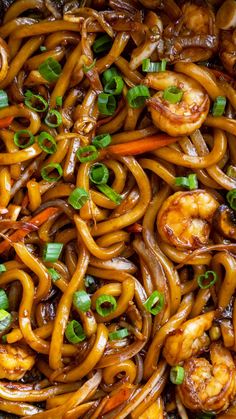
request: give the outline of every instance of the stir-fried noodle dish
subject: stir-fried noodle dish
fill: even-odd
[[[0,407],[0,418],[83,419],[236,419],[236,79],[236,0],[72,0],[0,0]]]

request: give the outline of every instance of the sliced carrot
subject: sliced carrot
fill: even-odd
[[[12,117],[7,117],[0,119],[0,128],[5,128],[9,126],[12,122],[14,118]]]
[[[105,405],[103,411],[100,413],[104,414],[112,410],[124,402],[128,400],[134,390],[134,386],[129,385],[129,386],[126,385],[118,390],[114,395],[110,397]]]
[[[56,213],[56,212],[60,210],[54,207],[49,207],[42,211],[42,212],[31,218],[31,220],[27,220],[27,224],[31,224],[32,225],[33,229],[34,227],[38,227],[48,220],[49,217]],[[8,239],[13,242],[18,242],[24,238],[24,237],[32,230],[28,227],[17,230],[10,237],[9,235]],[[10,249],[10,243],[6,240],[5,240],[0,243],[0,254]]]
[[[136,155],[144,153],[150,151],[152,151],[178,141],[180,138],[176,137],[172,137],[164,134],[160,134],[144,138],[142,139],[128,142],[109,146],[105,150],[106,153],[111,153],[113,154],[126,156],[129,155]]]

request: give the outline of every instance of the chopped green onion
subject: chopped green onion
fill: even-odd
[[[93,44],[93,50],[95,53],[99,53],[104,52],[110,49],[112,45],[112,38],[106,34],[101,36],[97,39],[95,41]]]
[[[27,90],[25,94],[25,100],[24,102],[27,107],[34,111],[39,112],[44,112],[46,111],[48,107],[48,103],[47,102],[41,95],[37,95],[32,92],[29,90]],[[38,106],[36,106],[37,104],[38,102]]]
[[[230,205],[230,207],[234,210],[236,210],[236,189],[233,189],[229,191],[226,196],[227,200]]]
[[[223,115],[225,110],[226,104],[226,97],[222,96],[218,96],[214,102],[212,111],[212,115],[215,117],[218,117]]]
[[[53,154],[56,152],[57,148],[57,144],[54,138],[48,133],[44,131],[42,132],[41,132],[37,140],[39,145],[42,150],[49,154]],[[52,145],[50,147],[44,144],[48,142]]]
[[[79,310],[83,312],[87,312],[90,309],[91,305],[91,301],[89,296],[86,291],[82,290],[78,291],[76,291],[73,295],[73,302],[75,307]]]
[[[62,105],[62,99],[63,101],[62,96],[57,96],[56,99],[56,105],[59,107],[63,106]]]
[[[96,187],[106,196],[113,202],[117,205],[119,205],[121,203],[122,199],[121,195],[120,195],[109,186],[105,184],[97,184]]]
[[[20,148],[26,148],[30,146],[34,143],[35,139],[33,134],[28,130],[24,129],[25,130],[20,130],[14,133],[14,138],[13,138],[15,145],[19,147]],[[25,140],[28,136],[28,140],[26,143],[22,143],[22,140]]]
[[[63,173],[63,171],[61,165],[58,163],[51,163],[46,166],[42,168],[41,173],[42,178],[46,181],[49,182],[53,182],[57,181],[62,177]],[[57,170],[58,174],[59,175],[55,177],[55,176],[52,177],[48,176],[48,170],[51,170],[49,169],[53,169]]]
[[[205,274],[199,275],[197,279],[198,284],[201,289],[207,289],[214,285],[218,279],[218,276],[216,272],[214,271],[206,271]],[[209,279],[212,278],[211,280]]]
[[[47,50],[46,46],[40,46],[39,48],[41,52],[43,52]]]
[[[109,171],[107,167],[102,163],[96,163],[90,168],[89,177],[90,179],[93,183],[98,184],[106,184],[109,178]]]
[[[90,275],[86,275],[84,279],[84,282],[86,289],[87,287],[90,293],[94,293],[96,289],[96,283],[94,278]]]
[[[7,270],[5,265],[4,264],[0,264],[0,273],[6,272],[6,270]]]
[[[10,313],[3,309],[0,309],[0,332],[2,332],[9,327],[12,321],[12,317]]]
[[[162,59],[160,63],[160,67],[159,71],[166,71],[166,69],[167,61],[164,59]]]
[[[6,344],[7,342],[7,335],[3,335],[2,338],[2,343]]]
[[[62,123],[62,118],[61,114],[57,110],[53,109],[49,111],[44,121],[45,121],[46,125],[47,125],[52,128],[55,128],[61,125]],[[56,121],[54,122],[51,121],[52,117],[55,117]]]
[[[110,314],[116,310],[117,304],[116,300],[113,296],[104,294],[104,295],[99,296],[96,301],[96,309],[97,313],[103,317],[104,317]]]
[[[175,104],[181,101],[184,91],[179,88],[175,86],[171,86],[167,88],[163,91],[163,99],[167,101],[172,104]]]
[[[61,243],[47,243],[44,245],[43,252],[43,258],[44,262],[56,262],[59,258],[63,248],[63,244]]]
[[[124,84],[123,80],[121,76],[115,76],[107,82],[104,87],[104,92],[107,93],[115,95],[119,95],[122,91],[124,86]]]
[[[102,134],[95,136],[92,140],[92,144],[98,149],[102,149],[108,146],[111,142],[111,138],[110,134]]]
[[[216,416],[215,412],[206,412],[208,413],[203,413],[197,416],[197,419],[211,419],[216,417]]]
[[[127,328],[125,328],[114,332],[110,332],[109,335],[109,339],[112,340],[117,340],[122,339],[128,336],[129,334],[129,332]]]
[[[83,71],[85,74],[89,72],[96,64],[96,59],[93,60],[93,61],[89,66],[83,65]]]
[[[48,271],[51,277],[53,282],[55,282],[61,278],[60,274],[53,268],[48,268]]]
[[[166,69],[166,60],[161,60],[161,62],[151,62],[150,59],[147,58],[142,61],[142,71],[145,72],[158,72],[165,71]]]
[[[82,327],[78,321],[74,320],[73,320],[68,323],[68,324],[65,331],[65,335],[67,339],[70,343],[76,344],[86,339],[86,336]]]
[[[130,107],[133,108],[138,108],[142,107],[145,103],[146,99],[147,99],[150,97],[150,93],[148,88],[146,86],[142,85],[137,85],[139,86],[135,86],[128,91],[127,94],[126,98]]]
[[[114,96],[110,94],[102,92],[98,96],[98,109],[101,114],[109,116],[114,114],[114,113],[116,109],[116,100]]]
[[[170,381],[174,384],[179,385],[183,383],[184,379],[185,372],[183,367],[181,366],[174,366],[176,367],[172,367],[170,371]]]
[[[110,81],[112,79],[117,76],[119,76],[117,69],[115,67],[111,67],[103,73],[102,77],[102,81],[104,85]]]
[[[42,63],[40,65],[38,69],[39,72],[42,77],[49,82],[56,82],[59,77],[61,73],[61,66],[59,62],[54,59],[50,57],[47,59]]]
[[[78,159],[81,163],[83,163],[91,161],[96,160],[98,156],[98,152],[95,146],[93,145],[88,145],[90,146],[81,147],[77,150],[76,155]]]
[[[227,169],[227,173],[226,171],[227,176],[234,178],[236,178],[236,166],[230,165]]]
[[[0,109],[3,108],[7,107],[9,106],[8,101],[8,97],[7,93],[3,90],[0,90]]]
[[[69,196],[68,201],[68,202],[73,208],[78,210],[82,208],[84,204],[88,201],[89,197],[89,194],[82,188],[77,188],[73,190]]]
[[[6,290],[0,289],[0,309],[2,309],[7,310],[9,307],[9,302],[8,297],[5,291]]]
[[[178,186],[182,187],[189,188],[189,179],[186,177],[176,177],[175,180],[175,185]]]
[[[198,188],[198,184],[197,175],[195,174],[191,174],[187,176],[189,177],[176,177],[175,180],[175,185],[178,186],[187,188],[191,190]]]
[[[144,303],[144,306],[148,312],[154,315],[156,315],[163,309],[164,305],[164,295],[158,291],[156,291],[158,290],[154,291]]]

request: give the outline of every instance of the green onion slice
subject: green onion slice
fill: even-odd
[[[195,174],[191,174],[187,176],[189,177],[176,177],[175,180],[175,185],[178,186],[187,188],[191,190],[196,189],[198,188],[198,184],[197,175]]]
[[[156,315],[163,309],[164,305],[164,295],[158,291],[154,291],[144,303],[145,304],[143,304],[147,311],[154,315]]]
[[[128,336],[129,334],[129,332],[127,328],[125,328],[112,332],[109,333],[109,339],[112,340],[117,340],[122,339]]]
[[[73,295],[73,301],[74,305],[77,309],[83,311],[81,312],[86,312],[90,309],[91,305],[91,301],[89,296],[86,291],[82,290],[78,290],[80,291],[76,291]]]
[[[104,85],[110,81],[112,79],[117,76],[119,76],[117,69],[115,67],[111,67],[103,73],[102,77],[102,81]]]
[[[145,103],[146,99],[147,99],[150,97],[150,93],[148,88],[146,86],[142,85],[137,85],[139,86],[135,86],[128,91],[127,94],[126,98],[130,107],[133,108],[138,108],[142,107]]]
[[[56,262],[59,258],[63,248],[63,244],[61,243],[47,243],[44,245],[43,252],[43,258],[44,262]]]
[[[124,86],[124,84],[123,80],[121,76],[115,76],[107,82],[104,87],[104,92],[107,93],[115,95],[119,95],[122,91]]]
[[[84,204],[88,201],[89,197],[89,195],[87,191],[86,191],[82,188],[75,188],[72,193],[69,195],[68,202],[73,208],[78,210],[82,208]]]
[[[101,114],[104,115],[110,116],[113,115],[116,109],[116,100],[114,96],[110,94],[102,92],[98,96],[98,109]]]
[[[0,309],[0,332],[1,332],[8,328],[10,325],[12,321],[12,317],[10,313],[3,309]]]
[[[110,134],[102,134],[95,136],[92,140],[92,144],[98,149],[102,149],[108,146],[111,142],[111,138]]]
[[[230,205],[230,207],[234,210],[236,210],[236,189],[233,189],[229,191],[226,196],[227,200]]]
[[[223,115],[225,110],[226,104],[226,97],[222,96],[218,96],[214,102],[212,111],[212,115],[215,117],[218,117]]]
[[[48,107],[48,103],[47,102],[41,95],[37,95],[32,92],[29,90],[27,90],[25,94],[25,100],[24,102],[27,107],[34,111],[41,113],[46,111]]]
[[[78,321],[74,320],[73,320],[68,323],[68,324],[65,331],[65,335],[67,339],[70,343],[76,344],[86,339],[86,336],[82,327]]]
[[[226,171],[227,176],[234,178],[236,178],[236,166],[230,165],[227,169],[227,173]]]
[[[195,174],[191,174],[188,176],[189,184],[189,189],[191,190],[196,189],[198,188],[198,184],[197,175]]]
[[[174,384],[179,385],[183,383],[184,379],[185,372],[183,367],[181,366],[174,366],[176,367],[172,367],[170,371],[170,381]]]
[[[61,278],[60,274],[53,268],[48,268],[49,275],[51,276],[53,282],[55,282]]]
[[[43,78],[49,82],[56,82],[59,77],[61,73],[61,67],[60,63],[51,57],[50,57],[47,59],[42,63],[40,65],[38,69],[39,72]]]
[[[163,91],[163,99],[169,102],[170,103],[175,104],[181,101],[181,100],[183,96],[184,91],[175,86],[171,86],[167,88]]]
[[[9,302],[8,297],[5,291],[6,290],[0,289],[0,309],[8,310],[9,306]]]
[[[92,69],[93,69],[96,64],[96,59],[93,60],[93,61],[89,66],[83,65],[83,72],[86,74],[87,73]]]
[[[98,152],[95,146],[93,145],[88,145],[90,146],[81,147],[77,150],[76,155],[78,159],[81,163],[83,163],[91,161],[96,160],[98,156]]]
[[[166,69],[166,60],[161,60],[161,62],[151,62],[151,60],[147,58],[142,61],[142,71],[145,72],[158,72],[165,71]]]
[[[7,270],[5,265],[4,264],[0,264],[0,273],[6,272],[6,270]]]
[[[2,338],[2,343],[6,344],[7,342],[7,335],[3,335]]]
[[[113,296],[104,294],[104,295],[99,296],[96,301],[96,309],[97,313],[103,317],[104,317],[110,314],[116,310],[117,304],[116,300]]]
[[[49,154],[54,154],[57,150],[57,144],[54,138],[48,133],[44,131],[40,133],[37,140],[39,145],[42,150]],[[50,147],[45,144],[46,143],[50,142]]]
[[[41,52],[43,52],[47,50],[46,46],[40,46],[39,48]]]
[[[51,163],[41,169],[41,175],[44,180],[48,182],[53,182],[57,181],[62,177],[63,173],[63,171],[61,165],[58,163]],[[55,177],[55,176],[52,177],[48,176],[48,170],[52,170],[50,169],[54,169],[58,172],[58,176]]]
[[[206,271],[205,274],[199,275],[197,279],[198,284],[201,289],[207,289],[214,285],[218,279],[218,276],[216,272],[214,271]]]
[[[3,90],[0,90],[0,109],[3,108],[8,107],[9,105],[8,101],[8,97],[7,93]]]
[[[63,106],[62,105],[62,99],[63,101],[62,96],[57,96],[56,99],[56,105],[59,107]]]
[[[109,178],[109,171],[107,167],[102,163],[96,163],[90,168],[89,177],[90,179],[93,183],[98,184],[106,184]]]
[[[122,199],[121,195],[120,195],[114,190],[109,186],[106,184],[96,184],[96,187],[106,196],[113,202],[117,205],[118,205],[121,203]]]
[[[105,34],[96,39],[95,42],[93,44],[93,50],[95,53],[99,53],[104,52],[110,49],[112,45],[112,38],[110,37],[106,34]]]
[[[216,416],[215,412],[208,412],[200,414],[197,416],[197,419],[209,419],[216,418]]]
[[[62,123],[62,118],[61,114],[57,110],[53,109],[49,111],[44,121],[45,121],[46,125],[52,128],[55,128],[61,125]]]
[[[94,293],[96,289],[96,283],[94,278],[90,275],[86,275],[84,279],[84,283],[86,288],[87,288],[90,293]]]
[[[14,138],[13,138],[15,145],[19,147],[20,148],[26,148],[30,146],[34,143],[35,139],[34,135],[28,130],[24,129],[25,130],[20,130],[14,133]],[[27,139],[28,141],[26,142],[22,142],[26,140]]]

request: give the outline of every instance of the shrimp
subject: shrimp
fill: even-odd
[[[226,31],[222,32],[221,37],[220,50],[219,55],[222,63],[225,68],[232,76],[236,76],[236,29],[233,31]]]
[[[185,361],[184,364],[185,375],[183,383],[177,387],[177,391],[184,406],[194,411],[203,411],[211,413],[218,413],[226,410],[236,394],[236,369],[230,351],[223,347],[222,343],[212,343],[210,347],[210,362],[204,358],[191,358]]]
[[[213,216],[219,204],[213,196],[206,191],[198,189],[193,191],[177,192],[172,195],[164,202],[159,211],[157,219],[157,226],[158,232],[163,240],[168,243],[178,247],[178,248],[195,249],[204,245],[207,244],[212,224]]]
[[[173,366],[176,365],[185,360],[200,353],[201,351],[206,349],[210,344],[210,340],[205,331],[211,328],[215,313],[212,311],[207,313],[186,321],[180,328],[176,330],[170,335],[166,338],[163,354],[169,364]]]
[[[154,96],[146,101],[154,124],[163,131],[172,136],[188,135],[192,133],[197,129],[201,127],[205,120],[209,111],[210,104],[210,100],[205,90],[199,83],[184,75],[166,70],[165,72],[151,73],[147,75],[144,81],[145,85],[159,91]],[[163,91],[171,87],[180,88],[183,94],[179,102],[173,104],[169,101],[164,99],[163,95]]]
[[[35,362],[35,358],[32,354],[30,350],[25,348],[26,347],[15,346],[7,344],[8,345],[0,345],[0,379],[4,378],[10,380],[18,380],[22,378],[27,370],[30,370],[33,366]]]

